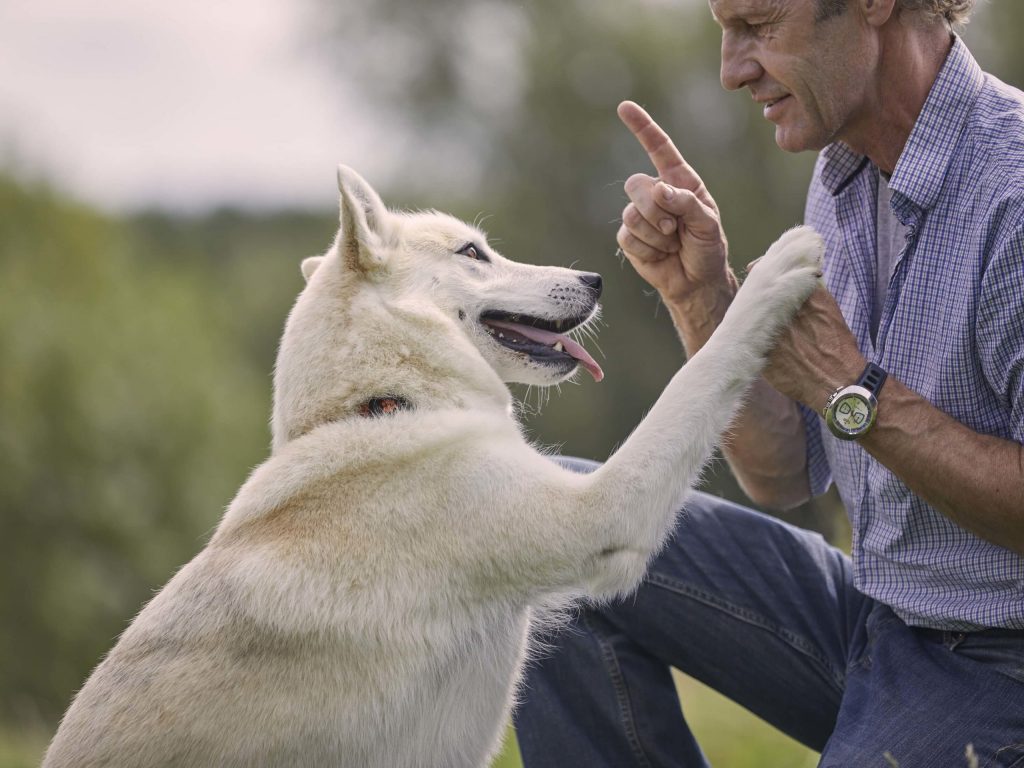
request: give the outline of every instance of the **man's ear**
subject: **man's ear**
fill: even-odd
[[[858,0],[860,11],[863,15],[865,19],[871,26],[880,27],[886,23],[893,17],[895,12],[896,0]]]
[[[346,267],[369,275],[378,272],[385,266],[384,249],[388,224],[388,212],[375,190],[357,173],[347,166],[339,165],[337,174],[340,197],[340,216],[341,228],[338,244],[341,262]]]
[[[324,261],[324,256],[313,256],[305,258],[301,263],[301,271],[304,278],[307,283],[320,265]]]

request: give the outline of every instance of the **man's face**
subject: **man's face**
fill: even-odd
[[[764,117],[776,125],[776,143],[786,151],[817,150],[834,141],[854,139],[864,129],[862,111],[867,99],[867,86],[875,53],[854,0],[843,13],[823,20],[816,19],[818,0],[709,0],[712,12],[722,29],[721,81],[724,87],[733,90],[747,87],[757,102],[763,105]]]

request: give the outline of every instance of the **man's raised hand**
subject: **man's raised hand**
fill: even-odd
[[[737,284],[727,265],[727,246],[717,206],[698,175],[686,162],[670,138],[639,105],[626,100],[618,108],[619,117],[635,136],[652,161],[658,177],[637,173],[626,180],[625,189],[630,202],[623,211],[623,221],[616,240],[639,274],[657,290],[668,305],[685,303],[699,293],[707,300],[709,291],[728,302]],[[721,301],[710,302],[717,308],[712,311],[708,301],[702,300],[697,303],[718,316]],[[694,318],[694,322],[716,324],[720,317]]]

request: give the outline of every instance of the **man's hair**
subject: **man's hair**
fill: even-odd
[[[966,24],[977,0],[896,0],[896,11],[919,11],[933,18],[941,18],[951,25],[960,25]],[[848,0],[818,0],[816,17],[819,22],[841,14],[846,10]]]

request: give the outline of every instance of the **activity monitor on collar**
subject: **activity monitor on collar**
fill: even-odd
[[[855,384],[837,388],[828,399],[822,411],[826,423],[830,431],[837,437],[844,440],[856,440],[867,434],[875,423],[878,409],[877,397],[887,377],[887,372],[873,363],[868,364]]]

